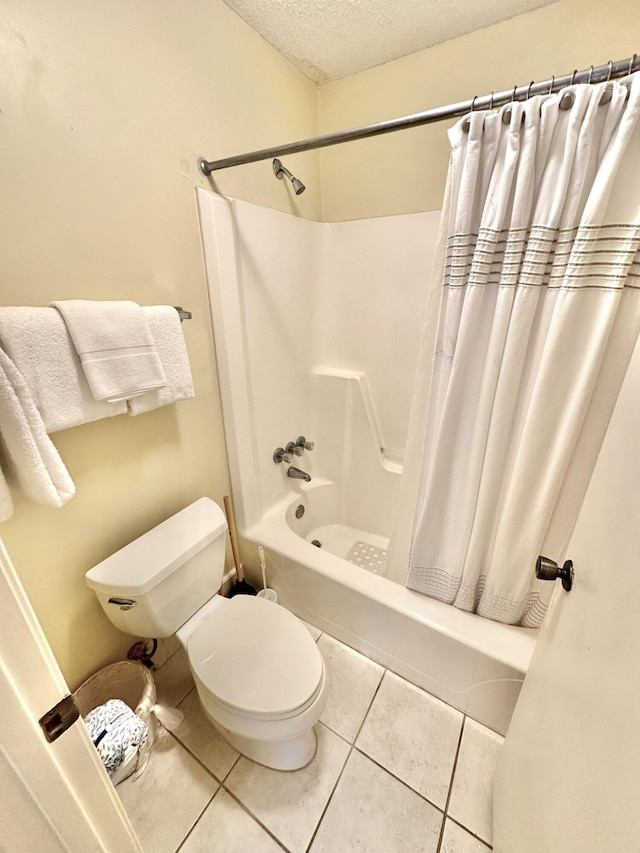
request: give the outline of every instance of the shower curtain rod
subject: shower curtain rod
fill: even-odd
[[[200,160],[199,165],[203,174],[208,176],[214,171],[268,159],[371,137],[462,116],[473,110],[492,109],[513,101],[522,101],[534,95],[552,93],[574,83],[597,83],[629,75],[640,68],[640,58],[634,53],[633,57],[582,70],[540,82],[535,82],[508,90],[442,107],[415,114],[343,131],[336,132],[275,147],[263,149],[214,161]]]

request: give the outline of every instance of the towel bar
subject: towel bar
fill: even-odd
[[[192,319],[192,313],[188,311],[185,311],[182,307],[178,306],[174,306],[176,311],[178,312],[179,317],[181,321],[188,320]]]

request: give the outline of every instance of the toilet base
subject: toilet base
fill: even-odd
[[[227,730],[211,717],[202,701],[200,706],[208,720],[233,747],[246,757],[269,768],[282,771],[293,771],[303,768],[314,758],[317,745],[316,735],[313,727],[294,737],[285,740],[261,741],[243,736]]]

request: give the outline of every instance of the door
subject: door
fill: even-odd
[[[141,849],[117,796],[81,721],[75,723],[53,743],[48,743],[37,721],[69,691],[0,539],[0,851],[52,853],[92,853],[96,852],[140,853]]]
[[[494,850],[498,853],[640,853],[640,401],[640,347],[636,347],[568,552],[576,567],[573,589],[567,593],[558,585],[517,704],[498,763],[494,793]]]

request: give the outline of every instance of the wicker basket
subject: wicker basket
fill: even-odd
[[[156,688],[152,672],[141,663],[132,661],[120,661],[103,668],[91,676],[77,688],[74,694],[80,714],[84,717],[92,710],[110,699],[122,699],[149,727],[151,736],[154,732],[152,709],[156,702]]]

